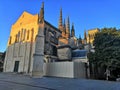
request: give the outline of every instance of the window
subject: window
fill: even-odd
[[[21,32],[21,37],[20,41],[24,40],[23,39],[23,28]]]
[[[23,42],[25,40],[26,34],[26,29],[24,29],[23,36]]]
[[[55,39],[56,37],[56,32],[55,31],[53,32]]]
[[[31,34],[31,43],[33,41],[34,33],[34,29],[32,27]]]
[[[11,35],[9,39],[9,44],[11,44],[12,39]]]
[[[45,28],[44,31],[44,35],[46,35],[46,32],[47,28]]]
[[[27,40],[29,40],[29,29],[27,32]]]
[[[52,46],[54,45],[50,46],[52,47],[52,52],[53,50],[52,54],[53,56],[57,56],[57,50],[56,46]]]
[[[18,41],[17,39],[18,35],[16,33],[15,38],[15,43],[19,42]]]
[[[17,38],[19,43],[20,39],[20,30],[18,33],[18,37]]]

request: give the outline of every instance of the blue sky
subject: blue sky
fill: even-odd
[[[62,7],[63,13],[63,20],[64,18],[66,19],[68,15],[70,18],[70,24],[74,23],[76,33],[75,31],[75,33],[78,38],[79,34],[83,37],[84,33],[84,30],[87,30],[95,28],[112,27],[120,28],[120,0],[5,0],[0,0],[0,52],[2,52],[6,50],[8,40],[11,28],[11,25],[16,22],[16,21],[22,13],[22,12],[26,11],[32,14],[36,14],[39,13],[41,5],[42,2],[44,1],[45,9],[45,19],[52,24],[57,27],[58,27],[58,23],[59,17],[60,8]]]

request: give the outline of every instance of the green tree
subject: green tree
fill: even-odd
[[[100,67],[100,68],[105,67],[106,70],[110,70],[111,71],[117,69],[115,68],[120,68],[120,31],[115,28],[102,28],[100,32],[96,34],[95,39],[93,44],[95,47],[95,53],[90,53],[88,57],[91,63],[96,64]]]

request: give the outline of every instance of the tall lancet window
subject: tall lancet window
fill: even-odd
[[[26,34],[26,29],[24,29],[23,36],[23,42],[25,40]]]
[[[9,46],[11,44],[12,40],[12,36],[10,36],[9,41]]]
[[[33,42],[34,32],[34,28],[32,28],[31,33],[31,42]]]
[[[17,39],[18,35],[16,33],[15,38],[15,43],[19,42],[18,41]]]
[[[23,28],[21,31],[21,36],[20,41],[24,40],[23,39]]]
[[[19,42],[20,40],[20,30],[18,33],[17,41]]]
[[[29,40],[29,29],[27,32],[27,40]]]

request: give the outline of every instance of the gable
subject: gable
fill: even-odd
[[[33,15],[29,13],[24,11],[20,17],[18,19],[13,25],[12,27],[18,27],[22,25],[25,25],[30,23],[37,22],[38,18],[38,17],[37,13],[36,15]]]

